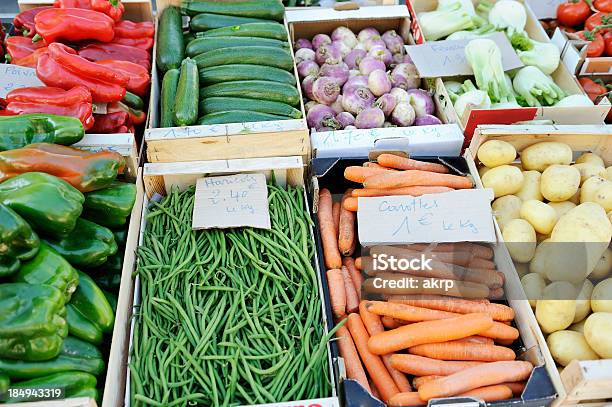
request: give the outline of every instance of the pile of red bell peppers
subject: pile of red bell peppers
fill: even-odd
[[[13,22],[16,32],[22,34],[6,38],[6,62],[36,69],[38,78],[47,86],[19,89],[9,93],[0,106],[0,115],[14,115],[30,113],[44,113],[69,116],[79,118],[87,132],[104,133],[134,132],[134,127],[144,122],[146,118],[143,99],[147,96],[150,84],[151,52],[153,46],[154,26],[152,22],[135,22],[122,19],[124,7],[120,0],[55,0],[53,7],[37,7],[18,13]],[[104,112],[96,112],[96,106],[107,104]]]

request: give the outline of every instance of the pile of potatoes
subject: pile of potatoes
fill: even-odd
[[[519,157],[513,144],[499,140],[488,140],[480,146],[477,155],[480,164],[479,173],[484,187],[493,189],[495,197],[492,208],[527,295],[555,360],[560,366],[565,366],[572,360],[589,360],[612,357],[612,252],[610,245],[612,234],[612,166],[605,167],[604,160],[596,154],[585,153],[576,158],[570,146],[559,142],[540,142],[522,149]]]

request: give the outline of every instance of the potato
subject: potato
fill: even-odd
[[[482,166],[478,169],[479,175],[482,178],[484,174],[490,170],[491,169],[485,166]]]
[[[501,230],[503,231],[505,225],[511,220],[520,218],[520,210],[522,203],[521,199],[514,195],[508,195],[495,199],[492,204],[492,209]]]
[[[543,197],[540,191],[540,184],[541,174],[537,171],[523,171],[523,178],[524,176],[523,184],[521,188],[515,195],[524,201],[529,200],[535,200],[542,201]]]
[[[504,165],[493,168],[485,173],[482,178],[482,182],[485,188],[491,188],[494,190],[495,198],[507,195],[514,194],[519,191],[523,183],[523,175],[520,169],[509,165]]]
[[[583,320],[590,314],[591,310],[591,306],[590,302],[591,296],[593,289],[593,284],[587,278],[580,288],[579,291],[576,302],[576,309],[573,324]]]
[[[607,248],[593,270],[589,276],[590,279],[600,280],[605,278],[609,276],[612,271],[612,249]]]
[[[527,298],[532,308],[535,308],[537,300],[542,298],[543,294],[546,284],[542,276],[536,273],[530,273],[523,276],[520,280],[524,290]]]
[[[529,263],[514,263],[515,268],[520,278],[530,273],[529,268]]]
[[[599,188],[604,184],[611,182],[604,178],[595,176],[597,177],[592,177],[586,180],[582,185],[580,191],[580,203],[589,202],[595,202],[595,196]]]
[[[576,205],[578,205],[580,202],[580,198],[581,188],[579,188],[575,194],[568,200]]]
[[[612,211],[611,211],[607,213],[607,216],[610,222],[612,223]]]
[[[513,219],[506,224],[502,234],[510,255],[515,262],[526,263],[530,261],[535,253],[536,245],[536,236],[535,231],[531,224],[525,220],[521,219]]]
[[[597,360],[599,357],[588,344],[583,334],[581,333],[569,330],[562,330],[550,334],[546,340],[552,356],[557,363],[563,366],[567,366],[572,360]]]
[[[593,176],[598,176],[605,177],[605,170],[603,166],[599,166],[595,164],[586,162],[587,163],[581,163],[572,165],[572,167],[578,169],[580,173],[581,177],[581,183],[587,179]]]
[[[586,318],[578,322],[573,324],[567,329],[577,332],[584,333],[584,325],[586,321]]]
[[[544,234],[536,233],[536,241],[538,244],[546,240],[550,239],[550,234]]]
[[[612,358],[612,337],[612,313],[604,312],[597,312],[590,315],[587,319],[584,326],[584,333],[586,341],[595,352],[602,358],[608,359]]]
[[[561,216],[565,215],[568,211],[576,207],[576,204],[570,201],[564,201],[562,202],[550,202],[549,201],[548,206],[552,207],[556,212],[557,214],[557,218],[561,218]]]
[[[554,266],[548,264],[550,263],[554,264],[555,257],[555,253],[554,251],[555,245],[550,243],[550,239],[545,239],[537,245],[534,255],[532,259],[529,264],[529,272],[536,273],[547,279],[547,269]]]
[[[612,182],[607,182],[602,185],[597,189],[593,198],[593,202],[598,204],[607,212],[612,211]]]
[[[528,221],[538,233],[546,235],[550,234],[557,221],[557,215],[554,209],[541,201],[533,200],[523,201],[520,211],[520,217],[523,219]]]
[[[490,140],[483,143],[480,147],[477,153],[477,158],[487,167],[492,168],[512,163],[515,159],[517,154],[516,150],[513,145],[507,142],[499,140]]]
[[[570,326],[574,318],[576,307],[576,291],[573,285],[567,282],[553,282],[544,289],[543,294],[543,299],[537,300],[535,315],[544,333],[550,333],[563,330]]]
[[[606,178],[611,181],[612,181],[612,166],[605,168],[605,178]]]
[[[540,142],[526,148],[521,151],[521,161],[524,169],[529,170],[544,171],[548,166],[556,164],[569,165],[572,161],[573,155],[572,150],[567,144],[558,142]]]
[[[568,200],[574,195],[580,186],[580,173],[576,168],[566,165],[551,165],[542,173],[540,186],[540,190],[543,196],[548,200],[554,202],[559,202]]]
[[[608,278],[598,283],[594,288],[592,292],[590,304],[593,312],[607,312],[612,313],[612,278]]]
[[[603,159],[599,156],[597,154],[591,153],[583,153],[583,154],[579,156],[576,160],[576,164],[587,163],[594,164],[602,167],[605,165]]]

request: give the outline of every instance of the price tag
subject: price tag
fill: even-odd
[[[268,195],[265,175],[260,173],[245,173],[227,176],[205,177],[197,180],[192,225],[193,229],[248,227],[267,229],[271,228],[268,203]]]
[[[567,0],[526,0],[527,5],[531,8],[537,19],[547,19],[556,18],[556,14],[557,8],[559,4],[567,2]]]
[[[388,244],[473,241],[478,242],[496,242],[490,203],[493,198],[493,192],[489,189],[473,189],[471,190],[460,190],[437,194],[424,195],[420,197],[394,196],[363,198],[358,198],[358,226],[360,243],[365,246]]]
[[[22,67],[17,65],[5,64],[0,64],[0,97],[4,98],[11,90],[19,88],[39,86],[45,86],[43,82],[40,81],[36,75],[36,70],[32,68]]]

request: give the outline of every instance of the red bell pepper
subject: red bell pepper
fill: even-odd
[[[138,48],[143,49],[149,52],[153,47],[153,42],[154,42],[153,38],[114,38],[111,43],[116,44],[130,46]]]
[[[129,123],[136,125],[142,124],[146,119],[146,114],[142,111],[133,109],[121,102],[115,102],[107,105],[107,112],[111,113],[118,112],[122,111],[128,113],[129,117]]]
[[[94,126],[87,132],[94,134],[104,134],[125,133],[127,132],[129,117],[128,113],[123,111],[116,112],[103,114],[94,114],[94,120],[95,118]]]
[[[44,41],[33,42],[31,38],[22,36],[12,36],[7,38],[6,43],[6,48],[8,56],[8,62],[12,62],[13,60],[18,59],[24,58],[31,54],[38,49],[45,47]]]
[[[91,61],[96,61],[112,59],[131,62],[142,66],[149,72],[151,68],[151,57],[149,53],[142,49],[124,45],[109,43],[92,43],[79,49],[78,54],[83,57]]]
[[[119,21],[123,15],[124,7],[120,0],[55,0],[54,7],[59,8],[77,8],[97,11],[105,14],[112,18],[115,21]]]
[[[154,24],[151,22],[135,22],[127,20],[123,20],[115,23],[115,38],[132,38],[136,39],[141,38],[154,38]]]
[[[106,82],[115,83],[126,87],[129,80],[128,76],[107,66],[103,66],[87,60],[77,54],[75,50],[61,43],[53,43],[48,48],[49,55],[57,62],[63,66],[68,68],[74,73],[86,77],[91,77]]]
[[[32,53],[22,58],[17,58],[10,61],[11,64],[17,65],[25,67],[36,68],[37,66],[39,57],[43,54],[47,53],[47,48],[46,46],[36,50]]]
[[[60,88],[40,86],[42,87],[19,88],[8,93],[6,99],[8,103],[6,107],[7,112],[16,115],[34,113],[43,113],[74,117],[79,119],[86,130],[92,127],[94,123],[92,111],[92,98],[91,94],[87,88],[81,86],[75,87],[67,91]]]
[[[76,58],[67,58],[60,62],[54,57],[58,54],[62,53],[70,53],[65,49],[70,49],[62,44],[54,43],[49,46],[49,52],[40,56],[37,68],[37,76],[48,86],[58,87],[66,90],[79,85],[85,86],[91,93],[94,102],[112,102],[122,100],[125,95],[127,81],[118,83],[107,79],[112,76],[107,67],[103,67],[72,54]],[[122,74],[115,72],[119,79],[125,79]]]
[[[95,63],[110,67],[130,78],[127,84],[127,90],[139,96],[144,97],[148,90],[151,80],[149,73],[144,67],[128,61],[110,60],[102,60]]]
[[[35,24],[34,20],[36,15],[40,12],[44,10],[53,8],[49,6],[44,6],[42,7],[37,7],[21,12],[14,17],[13,23],[15,30],[20,32],[24,35],[29,37],[33,37],[37,33],[35,28]]]
[[[55,0],[53,4],[53,7],[58,8],[76,8],[87,9],[91,10],[91,4],[90,0]]]
[[[102,13],[92,10],[72,8],[63,9],[57,8],[53,8],[42,11],[35,16],[35,27],[37,32],[48,44],[59,41],[76,42],[87,40],[96,40],[104,42],[110,42],[114,37],[114,23],[113,19]]]

